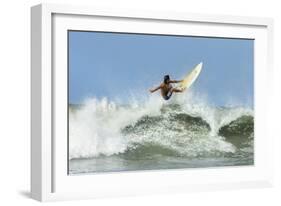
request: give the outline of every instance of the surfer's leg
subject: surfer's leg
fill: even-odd
[[[172,90],[172,94],[174,92],[178,93],[183,92],[183,89],[181,89],[173,88]]]
[[[165,100],[169,100],[171,97],[173,92],[173,88],[172,88],[168,91],[167,95],[163,96],[163,97]]]
[[[166,100],[169,100],[171,97],[173,93],[174,92],[179,93],[184,91],[185,90],[175,88],[171,88],[167,95],[162,97]]]

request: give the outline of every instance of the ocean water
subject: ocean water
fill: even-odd
[[[225,166],[254,165],[254,114],[251,108],[236,106],[219,107],[210,105],[201,97],[195,95],[190,92],[184,95],[175,95],[171,101],[165,101],[156,95],[147,98],[137,99],[133,98],[129,103],[123,104],[116,101],[109,101],[105,98],[100,100],[93,98],[87,100],[81,105],[70,105],[69,110],[69,174],[83,174],[87,173],[167,169],[190,168],[199,168]]]

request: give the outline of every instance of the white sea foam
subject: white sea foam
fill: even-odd
[[[116,104],[114,101],[110,101],[105,98],[100,100],[94,98],[86,100],[80,109],[70,111],[69,120],[69,152],[70,158],[82,158],[95,157],[101,155],[107,156],[124,152],[135,143],[141,144],[149,142],[155,144],[192,156],[200,155],[201,153],[215,151],[234,152],[236,147],[225,141],[223,137],[218,136],[218,131],[220,127],[227,124],[243,115],[253,115],[252,109],[239,108],[221,109],[208,105],[206,99],[189,92],[184,94],[174,96],[171,101],[164,101],[158,95],[153,95],[149,98],[143,99],[132,98],[129,104],[125,105]],[[211,129],[210,133],[205,137],[189,139],[192,137],[187,133],[183,135],[174,131],[165,130],[165,125],[159,125],[153,130],[147,131],[143,131],[142,135],[138,135],[128,138],[121,133],[122,129],[129,125],[134,125],[142,116],[157,116],[161,115],[161,108],[167,104],[178,104],[182,106],[184,113],[191,116],[200,117],[210,125]]]

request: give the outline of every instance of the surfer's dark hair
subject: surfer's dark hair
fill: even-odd
[[[168,84],[168,82],[170,79],[169,75],[165,75],[164,78],[164,83],[167,84]]]

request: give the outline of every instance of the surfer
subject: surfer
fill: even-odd
[[[184,80],[170,80],[170,79],[169,75],[165,75],[164,78],[164,79],[163,83],[159,84],[161,85],[153,89],[148,90],[152,93],[160,89],[161,89],[161,93],[162,97],[166,100],[169,100],[173,93],[174,92],[182,92],[185,90],[183,89],[173,88],[171,84],[172,83],[179,83],[183,81]]]

